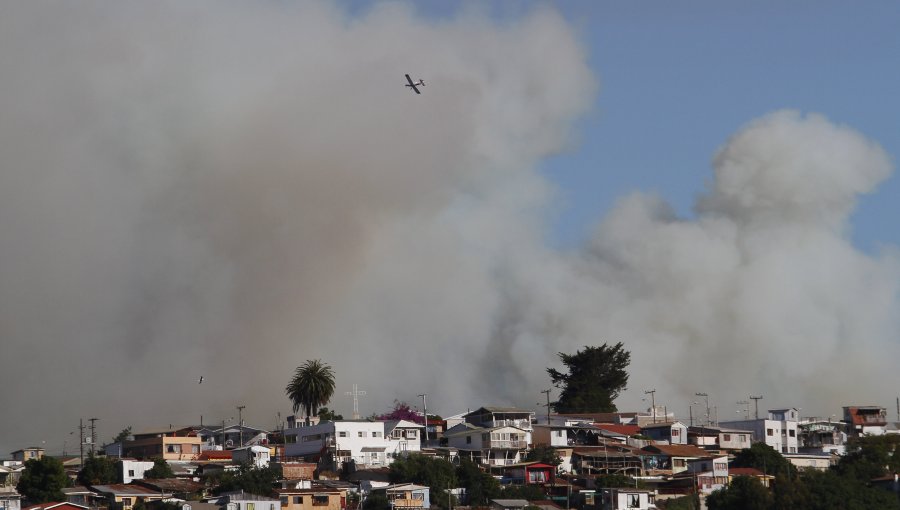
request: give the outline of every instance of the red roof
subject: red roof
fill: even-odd
[[[46,503],[25,507],[21,510],[46,510],[50,509],[59,510],[87,510],[88,506],[79,505],[67,502],[48,502]]]
[[[729,468],[729,475],[738,476],[749,476],[760,477],[764,475],[764,473],[756,468],[744,467],[736,467],[732,468]]]
[[[232,452],[229,450],[222,451],[220,450],[208,450],[203,452],[199,455],[198,460],[232,460]]]
[[[613,424],[595,423],[594,426],[601,429],[611,432],[628,436],[636,435],[640,434],[640,427],[636,425],[625,425]]]

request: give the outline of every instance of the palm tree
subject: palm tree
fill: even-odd
[[[311,417],[316,413],[319,407],[328,403],[334,391],[335,385],[333,370],[329,365],[323,363],[319,360],[307,360],[304,364],[297,368],[293,377],[285,389],[287,395],[293,403],[293,410],[295,414],[300,408],[304,409],[308,426]]]

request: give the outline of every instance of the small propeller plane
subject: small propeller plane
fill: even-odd
[[[420,79],[414,83],[409,74],[406,74],[405,76],[408,82],[405,86],[413,89],[417,94],[421,94],[417,86],[425,86],[424,80]]]

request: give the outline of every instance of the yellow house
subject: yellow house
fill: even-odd
[[[134,434],[134,440],[123,443],[123,451],[125,456],[139,458],[162,458],[166,460],[195,460],[199,457],[202,439],[195,435],[186,435],[194,433],[190,428],[174,429],[150,430]]]
[[[134,505],[139,501],[145,503],[171,497],[171,494],[167,494],[147,488],[142,486],[130,484],[111,484],[107,485],[93,485],[92,488],[96,493],[104,497],[110,508],[115,508],[123,510],[131,510]]]
[[[15,451],[11,453],[13,461],[17,461],[24,462],[28,460],[40,460],[44,455],[44,449],[37,447],[31,447],[20,450]]]
[[[346,505],[346,492],[335,489],[278,489],[277,491],[280,501],[280,506],[281,510],[342,510]]]

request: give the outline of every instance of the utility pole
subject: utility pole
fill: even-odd
[[[366,391],[360,391],[357,384],[353,384],[353,388],[352,392],[345,392],[345,395],[353,397],[353,419],[356,420],[360,419],[358,404],[358,397],[366,395]]]
[[[541,390],[541,393],[544,393],[546,396],[546,400],[547,420],[547,424],[549,427],[550,423],[550,403],[549,394],[551,390],[552,389],[548,389],[544,390]]]
[[[710,425],[710,413],[708,393],[702,392],[698,392],[694,394],[697,396],[701,396],[705,398],[706,416],[706,420],[705,425],[708,426]]]
[[[423,409],[425,429],[425,442],[427,445],[428,439],[428,420],[427,409],[426,398],[427,394],[425,393],[417,395],[423,398]]]
[[[90,418],[89,420],[91,423],[90,427],[91,431],[91,456],[95,455],[94,454],[96,441],[96,433],[95,422],[98,421],[98,418]]]
[[[754,400],[755,408],[755,419],[757,420],[759,419],[758,408],[758,401],[764,398],[763,397],[762,395],[756,396],[750,395],[749,398],[753,400]]]
[[[83,459],[84,453],[84,430],[85,426],[83,424],[83,420],[84,419],[80,418],[79,423],[79,429],[80,437],[79,435],[80,458],[80,467],[84,465]]]
[[[240,443],[240,447],[243,447],[243,428],[242,411],[247,407],[243,405],[240,405],[235,408],[239,411],[239,431]]]
[[[655,399],[655,395],[656,389],[651,389],[653,390],[648,390],[644,391],[644,394],[650,394],[651,396],[651,402],[652,410],[653,422],[655,425],[656,421],[656,416]]]
[[[738,405],[744,406],[745,414],[745,419],[749,420],[749,401],[745,400],[742,400],[735,403]]]

